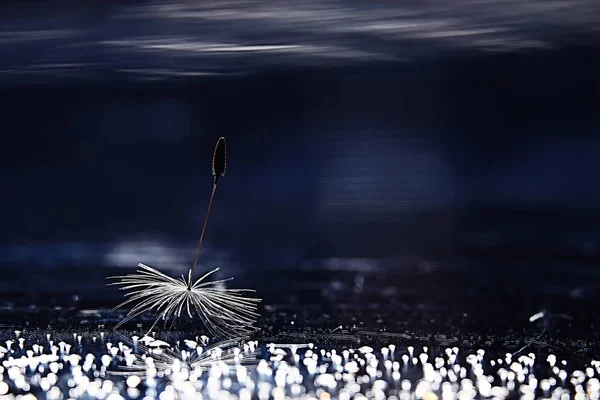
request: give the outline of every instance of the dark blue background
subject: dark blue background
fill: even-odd
[[[441,285],[441,272],[459,270],[475,281],[495,280],[503,291],[521,282],[521,292],[543,280],[546,292],[573,297],[594,295],[600,274],[597,268],[600,227],[598,172],[600,165],[600,55],[593,31],[597,8],[583,1],[581,10],[567,8],[554,31],[543,29],[558,11],[523,16],[525,23],[513,26],[507,16],[488,21],[491,26],[510,27],[521,40],[539,41],[536,46],[485,33],[473,44],[462,36],[445,42],[443,29],[424,30],[418,40],[409,35],[392,42],[372,34],[337,36],[318,17],[300,21],[315,30],[306,38],[296,30],[292,13],[275,28],[248,27],[240,10],[229,21],[227,35],[206,21],[166,22],[154,14],[128,24],[119,17],[129,9],[118,5],[56,6],[64,12],[58,16],[42,5],[27,11],[17,4],[8,5],[2,47],[2,120],[0,220],[0,289],[5,293],[21,291],[103,292],[104,277],[143,262],[178,275],[191,265],[211,190],[210,160],[218,136],[228,138],[228,170],[216,193],[201,260],[206,268],[220,265],[224,276],[234,275],[244,283],[266,288],[274,286],[271,278],[326,268],[334,278],[337,270],[392,273],[400,286],[403,272],[420,274],[433,285]],[[205,42],[313,46],[286,57],[274,52],[209,52],[198,58],[169,53],[120,50],[115,41],[147,39],[159,44],[183,36]],[[354,15],[337,10],[328,2],[304,3],[304,7],[319,4],[349,23],[374,11],[366,5],[353,4]],[[473,24],[486,10],[468,13],[468,1],[448,12]],[[352,51],[330,59],[319,55],[317,46],[354,46]],[[481,44],[494,40],[516,46],[500,49]],[[130,3],[131,7],[152,10],[151,3]],[[376,21],[386,15],[377,13],[368,17]],[[443,18],[436,5],[429,12]],[[428,8],[413,9],[427,16]],[[193,71],[211,73],[193,77]]]

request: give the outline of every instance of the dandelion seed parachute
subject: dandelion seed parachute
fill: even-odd
[[[255,330],[253,326],[258,316],[256,310],[260,299],[247,297],[243,294],[254,291],[250,289],[227,289],[222,284],[231,279],[211,281],[205,281],[209,276],[216,272],[218,268],[211,271],[193,282],[191,269],[187,278],[183,276],[177,279],[171,277],[149,266],[140,263],[137,273],[111,278],[120,280],[111,285],[120,285],[122,290],[130,291],[124,296],[129,298],[117,306],[113,310],[132,304],[133,306],[124,319],[114,327],[117,328],[139,315],[152,311],[158,315],[149,333],[162,318],[166,322],[170,319],[180,318],[182,314],[192,318],[197,316],[209,332],[216,337],[247,334]]]

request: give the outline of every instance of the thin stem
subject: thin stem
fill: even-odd
[[[540,339],[546,332],[546,327],[544,327],[543,331],[534,339],[527,344],[525,345],[514,353],[512,355],[513,357],[527,348]]]
[[[191,278],[193,277],[195,268],[198,260],[201,246],[205,232],[208,220],[210,213],[213,200],[216,190],[217,186],[216,181],[213,185],[212,193],[211,194],[207,212],[198,245],[194,262],[193,266],[191,270],[190,278]]]
[[[145,336],[149,336],[152,331],[160,319],[161,317],[161,315],[159,315],[150,328],[147,332]]]

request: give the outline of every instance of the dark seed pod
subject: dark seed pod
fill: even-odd
[[[226,141],[225,137],[220,137],[216,145],[213,157],[212,166],[212,171],[214,178],[214,184],[216,185],[220,177],[225,177],[226,165]]]

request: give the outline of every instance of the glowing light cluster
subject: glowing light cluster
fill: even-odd
[[[461,400],[480,398],[500,399],[515,396],[525,399],[547,398],[600,400],[600,362],[592,360],[579,369],[553,354],[541,357],[532,354],[511,355],[482,349],[466,351],[457,347],[443,349],[413,346],[397,343],[382,347],[364,345],[358,348],[309,344],[275,344],[239,339],[216,342],[205,336],[186,338],[170,333],[140,337],[113,333],[76,333],[57,337],[24,331],[20,332],[0,332],[0,340],[3,344],[0,354],[0,399],[67,399],[72,398],[125,399],[173,398],[248,399],[282,399],[298,398],[326,400],[330,399]]]

